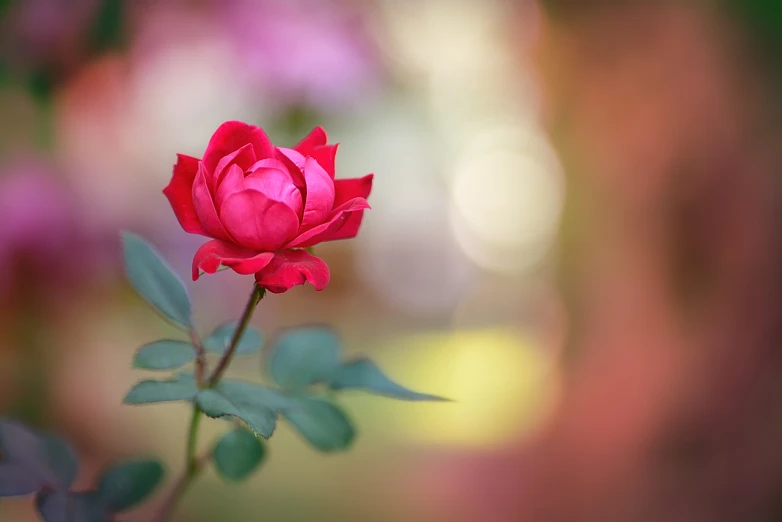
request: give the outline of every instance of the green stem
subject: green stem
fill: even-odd
[[[256,283],[255,283],[250,297],[240,320],[237,326],[228,348],[221,358],[208,381],[207,387],[212,388],[218,384],[220,379],[227,369],[230,362],[238,346],[240,340],[248,326],[254,310],[256,306],[264,296],[266,291]]]
[[[202,417],[202,412],[196,403],[193,408],[193,412],[188,433],[185,470],[175,484],[172,490],[155,518],[155,522],[164,522],[168,520],[190,485],[200,472],[211,457],[211,453],[204,454],[200,457],[196,456],[198,428]],[[199,387],[211,388],[218,384],[220,379],[227,369],[236,350],[240,340],[249,323],[256,306],[265,295],[265,290],[256,283],[229,345],[212,374],[205,383],[199,382]],[[196,345],[197,350],[203,351],[201,345]],[[199,369],[203,373],[203,366]]]
[[[188,435],[186,455],[185,470],[175,484],[171,492],[162,506],[155,520],[157,522],[164,522],[169,519],[178,504],[181,500],[190,485],[199,473],[210,456],[209,453],[201,458],[196,457],[198,428],[203,414],[197,405],[194,405]]]

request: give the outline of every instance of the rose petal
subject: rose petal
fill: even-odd
[[[200,271],[210,274],[215,273],[221,265],[228,266],[239,274],[248,275],[260,271],[270,263],[274,256],[271,252],[259,252],[243,248],[235,244],[219,240],[211,240],[200,247],[193,258],[192,273],[193,280],[197,280],[200,275]]]
[[[220,159],[211,177],[213,193],[227,173],[227,168],[233,164],[239,166],[242,171],[249,169],[256,161],[255,153],[252,144],[248,143],[231,153]]]
[[[328,241],[333,241],[345,239],[350,239],[356,236],[358,234],[363,218],[364,210],[346,213],[347,217],[342,224],[343,225],[327,238],[322,240],[323,242]]]
[[[207,234],[198,217],[193,202],[193,183],[198,171],[199,160],[195,158],[181,154],[177,154],[177,162],[174,167],[172,178],[169,184],[163,191],[168,200],[177,219],[182,227],[186,232],[205,235]]]
[[[207,183],[206,175],[207,171],[203,161],[199,163],[198,171],[192,189],[192,197],[197,215],[205,230],[208,236],[218,239],[230,239],[217,214]]]
[[[361,178],[337,179],[334,181],[335,193],[335,198],[334,205],[335,209],[347,202],[355,198],[360,197],[366,199],[371,192],[374,174],[369,174]]]
[[[364,198],[355,198],[352,202],[343,209],[333,214],[328,222],[319,225],[301,234],[284,247],[287,248],[305,248],[326,241],[334,240],[334,236],[343,229],[350,217],[352,213],[362,212],[370,207]]]
[[[244,188],[244,173],[241,167],[236,164],[229,166],[222,181],[217,188],[214,199],[215,205],[219,215],[222,207],[226,199],[235,193],[242,191]]]
[[[290,164],[291,163],[297,167],[301,171],[303,171],[306,157],[297,151],[293,149],[278,147],[277,150],[279,154],[278,154],[277,158]]]
[[[333,208],[335,195],[334,182],[328,174],[323,168],[314,158],[309,157],[305,160],[304,175],[307,189],[306,194],[306,198],[302,220],[301,229],[306,230],[323,223],[327,218]]]
[[[330,279],[330,272],[327,263],[303,250],[284,250],[275,254],[274,259],[263,269],[255,274],[255,278],[258,284],[273,293],[282,293],[297,285],[309,282],[319,291],[326,287]]]
[[[303,205],[301,192],[294,184],[289,174],[285,171],[271,167],[259,167],[244,178],[244,184],[245,188],[255,190],[264,194],[270,199],[279,202],[284,203],[293,210],[297,217],[301,214]]]
[[[314,128],[311,132],[294,147],[294,149],[304,156],[311,156],[315,147],[322,146],[327,144],[327,135],[325,131],[322,127],[319,126]]]
[[[210,172],[214,172],[218,162],[225,156],[232,153],[246,144],[252,144],[256,160],[274,156],[275,149],[264,131],[258,127],[237,121],[229,121],[222,124],[213,135],[209,142],[204,155],[203,161]]]
[[[299,224],[297,213],[284,203],[271,199],[263,193],[250,189],[246,189],[227,197],[221,208],[221,219],[227,230],[233,237],[236,243],[244,247],[259,251],[274,251],[295,237]]]
[[[328,145],[317,147],[312,152],[311,157],[315,159],[329,175],[333,180],[335,177],[335,168],[336,156],[338,148],[338,144],[334,145]]]
[[[306,190],[306,184],[302,170],[304,162],[303,157],[294,151],[286,149],[300,157],[302,167],[300,167],[289,157],[284,153],[282,149],[278,148],[275,157],[278,161],[284,165],[285,169],[291,176],[295,185],[304,193]]]

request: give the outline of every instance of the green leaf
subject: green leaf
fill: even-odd
[[[124,463],[112,466],[102,474],[98,484],[98,493],[110,511],[115,512],[122,512],[141,502],[151,494],[161,481],[164,474],[163,464],[155,460],[142,460]]]
[[[20,422],[15,420],[0,420],[0,449],[4,460],[12,460],[31,463],[39,461],[41,456],[40,449],[40,440],[38,434]]]
[[[53,436],[37,433],[18,421],[0,420],[0,458],[2,466],[0,473],[0,495],[11,495],[10,491],[18,491],[26,488],[25,484],[32,484],[33,476],[41,484],[46,483],[67,489],[76,477],[78,466],[75,454],[65,442]],[[19,474],[18,481],[13,480],[13,469],[26,469],[25,473]]]
[[[309,398],[292,398],[293,407],[280,412],[310,444],[317,449],[324,452],[342,451],[349,448],[355,436],[355,430],[344,412],[336,406],[329,402],[322,399],[307,397]]]
[[[160,340],[141,346],[134,357],[133,366],[139,369],[164,370],[175,369],[194,360],[196,357],[195,349],[192,344],[183,341],[173,340]]]
[[[371,360],[363,358],[342,364],[336,371],[329,380],[328,386],[334,390],[349,389],[360,389],[367,392],[407,401],[447,401],[448,399],[432,395],[414,392],[390,380]]]
[[[224,435],[216,445],[213,452],[213,456],[216,469],[225,479],[233,481],[240,481],[248,477],[251,472],[257,468],[265,457],[265,445],[249,430],[239,428]]]
[[[225,380],[219,383],[214,389],[207,389],[199,392],[197,398],[197,404],[208,417],[216,418],[231,416],[237,418],[244,422],[255,434],[268,439],[272,434],[276,426],[277,411],[289,406],[289,400],[272,389],[263,387],[249,382]]]
[[[215,272],[216,273],[221,272],[230,268],[230,267],[224,265],[220,265]],[[199,277],[206,275],[208,274],[205,271],[201,270],[199,272]]]
[[[46,460],[51,471],[58,479],[61,486],[68,489],[72,484],[76,477],[78,472],[78,461],[72,449],[63,441],[53,436],[44,435],[41,439]]]
[[[182,401],[188,401],[193,400],[198,392],[198,388],[195,380],[192,374],[181,373],[175,376],[175,378],[170,380],[146,380],[138,382],[128,393],[123,402],[126,404],[143,404],[163,402]]]
[[[284,332],[273,342],[270,357],[267,364],[268,369],[274,381],[285,389],[294,390],[328,379],[338,366],[341,348],[339,339],[331,329],[321,326],[309,326],[289,330]]]
[[[128,232],[123,232],[122,237],[124,249],[125,266],[128,279],[133,287],[145,300],[177,326],[189,329],[192,325],[190,300],[183,282],[170,268],[157,251],[147,242],[139,236]]]
[[[40,489],[45,480],[39,472],[28,464],[23,462],[12,462],[4,460],[0,462],[0,498],[8,497],[25,496],[34,493]]]
[[[223,354],[229,346],[238,322],[233,321],[222,325],[215,329],[203,342],[204,347],[207,351]],[[235,352],[237,355],[250,354],[260,350],[262,343],[262,334],[249,326],[245,330],[239,342]]]
[[[108,522],[112,520],[101,497],[96,491],[77,492],[70,492],[63,490],[43,490],[35,496],[36,508],[45,522]]]

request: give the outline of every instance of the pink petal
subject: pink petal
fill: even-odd
[[[374,174],[369,174],[361,178],[340,179],[334,180],[335,192],[335,198],[334,205],[335,209],[347,202],[358,197],[366,199],[371,192]]]
[[[336,235],[342,232],[343,229],[350,220],[351,215],[362,212],[370,207],[364,198],[355,198],[351,203],[332,215],[328,222],[319,225],[301,234],[284,247],[287,248],[305,248],[317,244],[321,242],[334,240]],[[358,230],[356,227],[356,234]]]
[[[238,165],[243,172],[256,162],[255,152],[252,145],[248,143],[231,153],[220,159],[211,178],[213,184],[212,189],[215,190],[227,173],[227,168],[233,164]]]
[[[302,171],[304,163],[304,157],[291,149],[284,149],[278,148],[276,152],[275,158],[285,166],[285,170],[290,174],[296,186],[302,190],[306,190],[306,185]],[[300,166],[288,154],[292,154],[300,159]]]
[[[335,177],[335,168],[336,156],[338,148],[338,144],[336,145],[328,145],[317,147],[312,152],[311,157],[315,159],[324,169],[333,180]]]
[[[197,280],[201,270],[209,274],[215,273],[221,265],[228,266],[239,274],[246,275],[252,274],[261,270],[269,264],[274,256],[272,252],[258,252],[243,248],[235,244],[219,240],[211,240],[200,247],[195,254],[192,267],[192,274],[193,280]]]
[[[298,230],[299,222],[297,214],[288,206],[284,203],[273,200],[264,194],[255,190],[247,189],[227,197],[221,208],[221,216],[223,224],[240,246],[259,251],[274,251],[292,239]]]
[[[230,196],[244,189],[244,172],[238,165],[234,164],[229,167],[226,171],[222,181],[217,188],[214,199],[216,208],[218,211],[218,215],[226,199]]]
[[[302,221],[301,228],[305,230],[321,224],[326,220],[333,207],[335,195],[334,182],[328,174],[323,168],[315,159],[309,157],[305,159],[304,174],[307,189],[306,194],[306,199]]]
[[[309,282],[319,291],[326,287],[330,279],[330,273],[327,264],[321,259],[311,255],[305,250],[285,250],[275,253],[274,259],[266,267],[255,274],[255,278],[258,284],[273,293],[282,293],[297,285]]]
[[[329,237],[322,241],[333,241],[345,239],[351,239],[357,235],[363,219],[364,211],[362,210],[343,214],[347,216],[347,219],[343,222],[342,226]]]
[[[198,172],[192,187],[192,197],[197,215],[203,226],[208,236],[218,239],[230,239],[217,214],[212,197],[207,184],[206,173],[206,167],[202,160],[199,164]]]
[[[303,171],[306,157],[296,150],[280,147],[278,147],[277,150],[283,156],[280,159],[284,161],[286,159],[294,164],[299,170]]]
[[[174,167],[172,178],[169,184],[163,191],[168,200],[177,219],[182,227],[186,232],[205,235],[207,234],[198,217],[193,202],[193,193],[192,186],[198,170],[199,159],[177,153],[177,162]]]
[[[312,130],[309,134],[296,145],[294,149],[304,156],[310,156],[315,147],[322,146],[327,144],[327,135],[325,131],[322,127],[318,126]]]
[[[303,202],[301,193],[298,188],[294,185],[290,175],[285,171],[271,167],[258,167],[246,177],[244,179],[244,184],[245,188],[255,190],[265,195],[270,199],[279,202],[284,203],[293,210],[297,217],[301,214]]]
[[[213,135],[206,149],[203,160],[210,172],[214,172],[220,159],[247,144],[252,144],[256,160],[274,156],[275,150],[268,137],[262,129],[239,121],[229,121],[222,124]]]

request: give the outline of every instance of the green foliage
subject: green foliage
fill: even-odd
[[[140,237],[134,234],[126,232],[122,235],[126,273],[129,281],[138,294],[175,325],[188,329],[192,327],[192,314],[190,300],[184,285],[180,278],[173,272],[159,254],[150,244]]]
[[[145,380],[138,383],[129,391],[124,400],[124,404],[143,404],[178,401],[192,401],[198,392],[198,388],[193,375],[185,373],[181,373],[169,380]]]
[[[2,444],[2,459],[0,463],[0,497],[35,494],[36,508],[45,522],[110,522],[115,520],[113,514],[124,511],[136,505],[149,496],[162,479],[163,469],[159,462],[151,460],[134,461],[113,466],[101,476],[97,490],[79,491],[70,490],[78,471],[77,461],[73,450],[63,441],[50,435],[40,434],[15,421],[0,420],[0,440]]]
[[[29,463],[18,461],[14,462],[2,461],[0,464],[0,498],[8,497],[25,496],[34,493],[39,490],[41,486],[42,478]]]
[[[98,492],[102,500],[110,511],[115,513],[125,511],[138,504],[150,495],[162,480],[164,473],[162,465],[157,460],[140,460],[115,465],[111,467],[102,474],[98,484]]]
[[[331,376],[328,383],[329,387],[335,390],[350,389],[358,389],[396,399],[411,401],[445,401],[446,399],[437,396],[415,392],[404,387],[392,381],[384,375],[374,362],[365,358],[361,358],[342,364]]]
[[[15,421],[0,420],[0,452],[2,456],[0,463],[0,497],[28,495],[37,491],[44,482],[62,489],[70,487],[78,471],[78,464],[73,450],[64,442],[56,437],[40,434]]]
[[[230,481],[240,481],[246,479],[261,463],[265,456],[265,445],[251,432],[241,427],[225,434],[214,447],[213,454],[215,467],[222,477]]]
[[[293,407],[283,411],[283,415],[304,438],[315,448],[324,452],[333,452],[347,450],[354,440],[355,431],[350,421],[344,412],[332,403],[322,399],[312,397],[292,398]]]
[[[340,364],[341,345],[338,338],[329,328],[318,326],[310,326],[288,330],[279,335],[271,344],[271,353],[267,362],[267,369],[276,383],[288,390],[297,390],[322,382],[334,390],[357,389],[395,399],[411,401],[445,401],[441,397],[412,391],[392,381],[370,359],[360,358]]]
[[[287,330],[282,333],[272,342],[270,355],[267,365],[268,370],[274,381],[285,389],[294,390],[302,388],[318,382],[327,380],[339,365],[340,341],[336,335],[331,329],[321,326],[308,326]]]
[[[69,488],[76,478],[78,471],[78,462],[75,454],[68,444],[58,438],[48,435],[43,435],[41,438],[42,449],[45,456],[45,460],[49,468],[57,478],[59,483],[62,487]]]
[[[242,421],[257,435],[268,439],[272,434],[276,426],[277,411],[285,408],[289,405],[289,401],[275,390],[251,383],[242,381],[223,380],[213,389],[206,389],[198,393],[197,404],[208,417],[219,418],[227,416],[234,417]]]
[[[194,360],[196,356],[195,349],[192,344],[183,341],[173,340],[160,340],[142,346],[137,352],[134,358],[133,364],[134,368],[153,370],[168,370],[178,368]]]
[[[96,491],[80,492],[71,492],[60,490],[45,490],[36,495],[36,508],[45,522],[108,522],[111,518],[102,499]]]
[[[204,348],[208,351],[223,354],[229,346],[235,332],[238,323],[234,321],[222,325],[215,329],[203,342]],[[255,353],[260,350],[263,340],[262,334],[251,327],[247,327],[239,341],[236,349],[235,354],[240,355]]]
[[[282,416],[309,445],[322,452],[340,452],[350,448],[357,433],[349,417],[338,405],[318,395],[317,384],[331,391],[354,389],[407,401],[440,401],[444,399],[410,390],[392,381],[369,359],[361,358],[343,362],[340,340],[333,330],[324,326],[306,326],[283,331],[271,341],[265,370],[280,390],[245,381],[222,379],[225,360],[198,382],[192,373],[179,373],[166,380],[145,380],[136,384],[125,397],[125,404],[145,404],[176,401],[195,402],[195,407],[188,438],[188,463],[185,480],[190,480],[201,468],[201,461],[195,453],[197,432],[201,413],[211,418],[235,420],[242,426],[227,432],[212,449],[211,457],[218,473],[228,481],[244,481],[265,459],[265,444],[260,438],[268,439],[275,431],[278,417]],[[191,305],[183,284],[148,243],[134,234],[124,234],[124,241],[128,277],[136,291],[168,319],[187,330],[194,338]],[[162,469],[157,462],[146,461],[113,467],[102,478],[96,495],[102,506],[112,513],[125,510],[140,502],[152,492],[162,477]],[[141,347],[134,357],[134,367],[149,370],[172,370],[194,361],[197,356],[197,349],[189,342],[174,340],[159,340]],[[229,322],[220,326],[200,342],[205,351],[225,356],[234,339],[239,323]],[[238,338],[233,355],[250,354],[259,351],[264,341],[262,333],[246,327]],[[41,496],[39,505],[42,513],[66,502],[81,502],[87,510],[87,498],[50,495],[50,499]],[[0,491],[30,490],[32,486],[24,478],[6,485],[3,479],[15,470],[3,471],[3,465],[12,463],[0,462]],[[73,477],[67,456],[55,449],[57,474],[67,481]],[[250,313],[265,292],[256,285],[241,323],[246,325]]]

